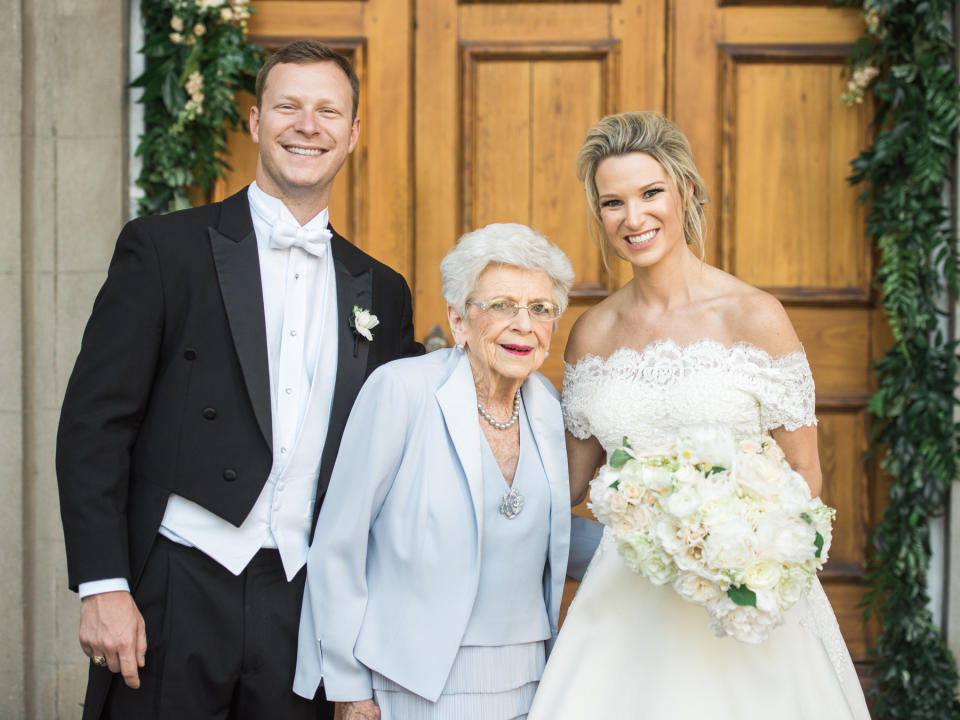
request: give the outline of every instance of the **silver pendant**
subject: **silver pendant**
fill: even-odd
[[[500,505],[499,512],[504,515],[507,519],[513,519],[520,513],[523,508],[524,499],[516,489],[515,487],[511,487],[510,491],[504,494]]]

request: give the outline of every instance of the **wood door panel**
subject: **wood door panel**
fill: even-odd
[[[492,3],[480,2],[461,5],[459,9],[458,28],[460,41],[488,42],[494,39],[501,41],[568,41],[572,38],[607,38],[610,34],[610,5],[608,0],[601,0],[593,4],[553,2],[531,3]]]
[[[872,310],[865,307],[834,307],[826,316],[822,308],[814,306],[790,306],[787,311],[804,347],[813,372],[819,402],[829,401],[835,404],[845,401],[849,403],[865,402],[871,391],[871,344]]]
[[[831,52],[792,47],[723,46],[724,90],[723,205],[727,212],[722,223],[724,262],[737,276],[753,284],[788,290],[794,299],[812,299],[825,290],[833,297],[866,300],[870,292],[870,256],[863,242],[863,218],[857,197],[858,190],[847,183],[849,161],[865,144],[866,119],[861,108],[854,110],[841,103],[842,63]],[[768,100],[779,95],[777,104]]]
[[[863,539],[867,526],[867,494],[868,478],[862,461],[867,442],[867,419],[864,407],[852,409],[818,409],[821,465],[823,472],[822,500],[837,510],[829,562],[824,570],[824,577],[860,578],[866,559],[866,549]]]

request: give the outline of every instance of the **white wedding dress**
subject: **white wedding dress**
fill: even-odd
[[[553,720],[593,718],[641,718],[679,720],[798,720],[869,719],[863,693],[831,607],[819,582],[786,615],[785,621],[762,644],[746,644],[730,637],[717,638],[710,628],[706,610],[682,599],[670,586],[658,586],[625,567],[609,534],[605,534],[567,615],[556,644],[551,653],[529,716],[530,720]],[[780,425],[790,430],[815,423],[813,382],[805,355],[801,351],[774,359],[758,347],[739,342],[730,348],[707,338],[684,346],[661,340],[639,351],[623,347],[606,359],[588,355],[565,371],[563,406],[567,429],[578,438],[596,436],[609,454],[627,435],[635,449],[666,447],[688,428],[714,424],[732,428],[738,438],[756,438]]]

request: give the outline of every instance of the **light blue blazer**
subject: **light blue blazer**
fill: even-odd
[[[362,387],[348,421],[308,557],[294,692],[313,699],[322,677],[329,700],[349,701],[372,698],[371,669],[423,697],[434,701],[441,693],[470,618],[478,586],[483,522],[481,450],[474,381],[466,353],[453,349],[388,363],[375,371]],[[551,488],[548,556],[543,578],[543,591],[552,633],[556,637],[570,538],[569,488],[562,417],[556,391],[545,377],[534,373],[521,387],[523,402]]]

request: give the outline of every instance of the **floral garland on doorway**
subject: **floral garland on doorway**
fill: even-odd
[[[139,214],[155,214],[191,207],[190,188],[196,188],[205,193],[229,167],[223,156],[226,150],[228,126],[236,130],[246,124],[234,99],[239,90],[253,91],[255,75],[261,64],[263,51],[246,40],[247,21],[252,12],[248,0],[140,0],[145,36],[145,71],[131,84],[144,90],[139,102],[144,106],[145,128],[136,151],[144,160],[136,183],[144,192],[138,207]]]
[[[875,279],[895,343],[876,364],[878,387],[868,406],[875,418],[872,445],[883,449],[880,465],[889,477],[889,502],[873,535],[873,552],[865,578],[868,590],[864,597],[865,619],[874,613],[882,623],[872,673],[876,684],[870,694],[873,716],[882,719],[935,720],[960,717],[957,665],[928,608],[927,577],[931,554],[928,520],[945,513],[951,483],[958,475],[957,425],[954,421],[957,384],[957,343],[949,338],[945,303],[958,295],[958,250],[951,224],[951,168],[955,159],[960,103],[949,22],[955,0],[846,0],[847,5],[862,7],[866,30],[850,52],[847,102],[860,103],[869,89],[874,100],[873,143],[852,162],[851,183],[867,185],[861,197],[868,209],[867,232],[874,241],[879,260]]]

